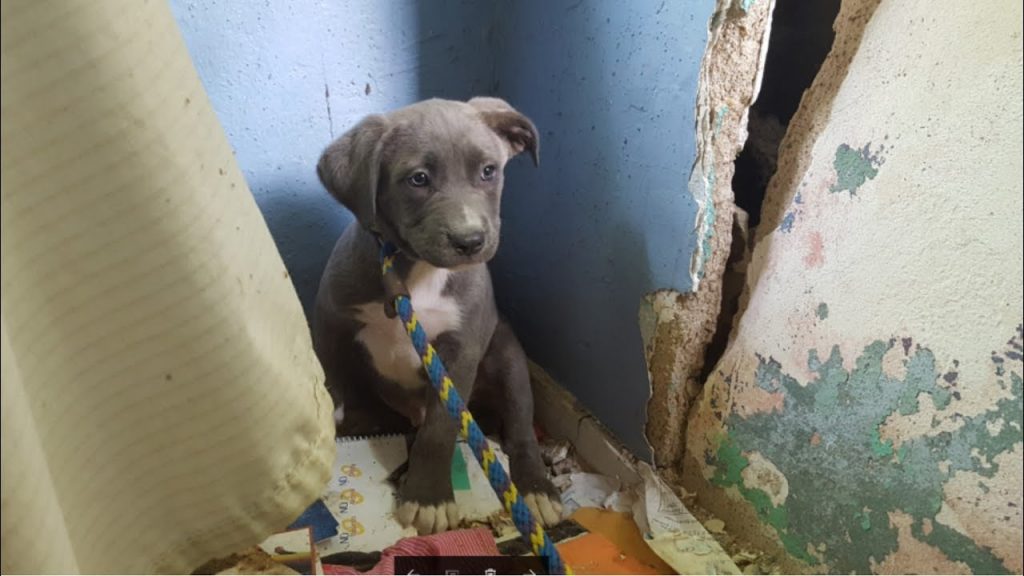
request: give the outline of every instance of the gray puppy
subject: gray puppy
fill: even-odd
[[[384,313],[386,296],[380,273],[378,236],[393,243],[401,250],[395,266],[407,288],[418,317],[471,411],[487,432],[498,432],[510,461],[510,474],[534,514],[548,526],[560,520],[561,507],[558,493],[546,475],[533,429],[533,404],[526,357],[512,330],[497,312],[487,262],[494,256],[499,242],[499,212],[505,163],[524,150],[538,163],[539,136],[532,122],[499,98],[475,98],[467,102],[430,99],[384,115],[371,115],[325,149],[317,168],[321,182],[357,219],[338,239],[319,286],[313,322],[314,345],[340,414],[338,435],[351,436],[415,430],[406,473],[399,486],[398,520],[425,535],[456,527],[462,519],[454,501],[450,467],[458,430],[433,390],[400,320]]]

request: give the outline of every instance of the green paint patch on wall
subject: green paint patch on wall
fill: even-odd
[[[819,320],[824,320],[828,318],[829,313],[829,309],[827,303],[821,302],[818,306],[816,310],[816,315]]]
[[[728,113],[729,109],[728,105],[721,105],[716,111],[715,115],[715,119],[713,133],[716,137],[719,134],[722,128],[725,118]]]
[[[1001,367],[1000,385],[1013,396],[999,400],[986,414],[960,418],[964,424],[953,431],[905,440],[896,450],[892,442],[880,438],[879,427],[892,413],[917,414],[919,395],[924,394],[937,410],[955,410],[949,380],[944,380],[931,351],[925,348],[905,349],[906,376],[897,379],[882,371],[882,357],[899,343],[895,340],[873,342],[864,349],[851,371],[845,368],[837,345],[823,362],[815,349],[809,352],[808,368],[817,375],[805,384],[783,372],[777,361],[760,357],[755,379],[759,387],[784,394],[784,411],[741,418],[734,414],[726,420],[727,432],[721,436],[712,462],[717,469],[711,481],[721,487],[735,487],[765,523],[774,528],[790,555],[815,565],[817,561],[807,552],[810,546],[820,551],[831,571],[841,573],[870,573],[872,560],[880,562],[897,548],[897,530],[889,524],[889,512],[901,511],[913,517],[912,533],[918,539],[940,548],[950,559],[966,563],[976,573],[1005,573],[1009,571],[992,552],[934,519],[943,503],[943,486],[956,471],[969,470],[990,478],[998,469],[994,457],[1021,442],[1022,419],[1022,385],[1020,359],[1021,326],[1003,354],[993,354],[993,368]],[[762,488],[745,484],[741,473],[750,464],[747,455],[756,452],[774,464],[787,479],[789,489],[785,502],[776,506]],[[986,423],[1004,421],[997,434],[989,431]],[[934,527],[926,534],[925,519]]]
[[[713,193],[716,183],[716,177],[713,164],[709,170],[705,185],[705,212],[703,222],[704,229],[701,240],[701,259],[700,268],[697,275],[700,279],[704,278],[706,266],[712,255],[712,246],[711,244],[714,232],[714,224],[716,216],[716,211],[713,198]]]
[[[841,144],[836,151],[833,165],[837,175],[837,181],[829,188],[832,193],[846,191],[852,195],[856,194],[857,190],[869,180],[877,176],[879,167],[883,161],[879,154],[871,154],[870,149],[870,144],[866,144],[862,149],[856,149],[846,144]]]

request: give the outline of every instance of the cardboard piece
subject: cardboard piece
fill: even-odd
[[[576,538],[560,543],[557,547],[565,563],[572,567],[573,572],[580,575],[661,574],[662,572],[626,554],[610,540],[600,533],[588,533]]]
[[[651,549],[648,545],[630,513],[613,511],[590,507],[584,507],[576,511],[571,518],[591,533],[600,534],[612,542],[622,553],[635,559],[648,567],[658,574],[671,574],[675,571]]]

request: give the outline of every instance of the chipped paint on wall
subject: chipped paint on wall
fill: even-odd
[[[787,233],[792,231],[793,225],[795,221],[796,214],[792,211],[786,213],[784,217],[780,226],[780,231]]]
[[[729,111],[729,106],[723,103],[717,110],[715,114],[715,119],[714,134],[717,136],[721,131],[725,118]]]
[[[830,192],[839,192],[846,191],[853,195],[867,181],[874,178],[878,173],[878,168],[884,161],[881,155],[870,151],[870,142],[858,150],[845,143],[838,146],[836,150],[833,165],[837,175],[837,182],[830,188]]]
[[[714,225],[716,218],[716,211],[712,194],[715,189],[716,182],[714,166],[712,164],[706,177],[705,188],[705,197],[703,203],[704,216],[702,224],[701,247],[701,261],[698,273],[698,278],[703,279],[705,274],[708,262],[712,255],[712,240],[714,233]]]
[[[996,402],[992,409],[976,416],[956,418],[960,425],[953,431],[910,439],[895,449],[891,441],[880,439],[879,427],[893,414],[916,414],[922,402],[930,402],[936,410],[955,414],[954,385],[945,379],[931,351],[918,345],[908,353],[893,339],[876,341],[866,346],[850,370],[846,369],[838,347],[833,347],[824,361],[815,348],[809,352],[808,368],[817,375],[811,382],[801,382],[784,372],[775,360],[760,358],[755,377],[760,387],[784,394],[783,410],[743,416],[734,413],[726,419],[726,433],[721,437],[717,451],[707,460],[716,469],[711,482],[723,487],[735,486],[763,520],[778,531],[779,537],[790,553],[813,564],[817,560],[806,551],[813,547],[834,572],[866,573],[897,549],[898,528],[888,520],[893,513],[910,517],[913,538],[941,549],[952,561],[964,563],[976,573],[1000,573],[1012,570],[988,548],[935,519],[943,505],[945,485],[962,470],[977,473],[982,490],[992,490],[986,482],[1001,470],[997,456],[1012,453],[1022,440],[1021,364],[1018,360],[998,381],[1011,395]],[[772,498],[780,481],[742,474],[751,466],[751,453],[771,463],[785,480],[788,495],[783,502]],[[905,375],[900,379],[888,376],[882,368],[882,357],[894,348],[904,353]],[[1002,423],[995,433],[989,427],[994,422]],[[999,356],[1005,362],[1012,347]],[[1018,344],[1021,327],[1010,346]],[[1003,506],[1012,513],[1012,503]]]
[[[954,4],[939,13],[925,0],[886,3],[873,0],[844,0],[837,24],[836,46],[792,121],[765,204],[762,231],[753,250],[742,305],[729,346],[710,374],[689,418],[682,472],[685,489],[697,493],[700,503],[735,529],[733,536],[785,554],[795,570],[838,573],[925,572],[1022,573],[1021,491],[1024,439],[1022,374],[1024,265],[1024,174],[1019,159],[1024,153],[1020,71],[1023,6],[992,8]]]
[[[710,165],[705,167],[700,166],[703,159],[699,156],[690,177],[688,188],[697,205],[696,222],[696,229],[699,240],[696,248],[691,257],[690,273],[692,285],[695,291],[699,289],[701,280],[705,277],[707,263],[712,255],[711,243],[714,233],[715,214],[713,192],[715,183],[714,166]]]

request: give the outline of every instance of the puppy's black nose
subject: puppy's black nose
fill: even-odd
[[[461,254],[467,256],[477,254],[482,248],[485,241],[485,236],[483,232],[475,231],[464,234],[454,234],[450,233],[448,237],[451,244],[456,251]]]

